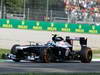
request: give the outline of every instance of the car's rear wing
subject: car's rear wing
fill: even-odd
[[[83,46],[87,46],[87,38],[83,37],[79,37],[71,38],[68,36],[67,35],[65,41],[72,45],[73,45],[73,41],[79,41],[80,45]]]

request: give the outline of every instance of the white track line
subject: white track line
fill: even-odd
[[[92,61],[100,61],[100,59],[92,59]]]

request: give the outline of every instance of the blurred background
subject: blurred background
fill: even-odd
[[[55,22],[59,22],[76,23],[87,24],[100,25],[100,0],[0,0],[0,18],[12,19],[29,20],[47,21]]]

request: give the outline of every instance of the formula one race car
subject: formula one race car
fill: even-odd
[[[28,60],[36,62],[42,62],[46,63],[55,62],[64,62],[70,60],[79,60],[83,63],[90,63],[92,59],[92,52],[91,48],[87,47],[87,38],[81,37],[76,38],[78,39],[73,38],[75,39],[72,39],[68,36],[67,35],[65,39],[62,39],[64,38],[57,36],[55,33],[52,38],[52,41],[47,42],[46,44],[40,45],[37,43],[33,45],[14,45],[11,49],[11,53],[9,57],[14,61],[16,62],[20,62],[20,60]],[[77,51],[73,50],[73,41],[76,41],[74,40],[79,41],[81,48],[81,50]]]

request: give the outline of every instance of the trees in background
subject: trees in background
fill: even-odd
[[[23,6],[24,0],[0,0],[0,3],[2,11],[6,10],[4,11],[8,12],[16,12],[21,10]]]
[[[20,14],[18,15],[23,14],[26,16],[35,17],[42,16],[40,15],[44,16],[48,13],[50,13],[51,10],[63,10],[64,8],[64,4],[63,0],[0,0],[0,5],[2,10],[1,13],[2,17],[0,18],[7,18],[5,17],[10,15],[8,14]],[[47,12],[48,10],[49,12]]]
[[[8,12],[14,12],[21,11],[23,6],[23,2],[24,4],[23,0],[6,0],[5,3],[6,8]]]
[[[5,0],[0,0],[0,5],[2,5],[2,9],[4,9],[5,6],[7,12],[12,12],[21,11],[24,7],[24,1],[25,3],[27,8],[36,9],[46,9],[47,7],[47,1],[48,1],[48,3],[49,9],[53,9],[51,10],[55,9],[59,9],[59,7],[64,7],[63,2],[63,0]]]
[[[28,0],[27,3],[27,7],[31,8],[32,9],[44,9],[44,11],[47,7],[47,3],[48,1],[48,6],[50,10],[53,9],[51,10],[62,8],[64,8],[64,4],[63,0]]]

